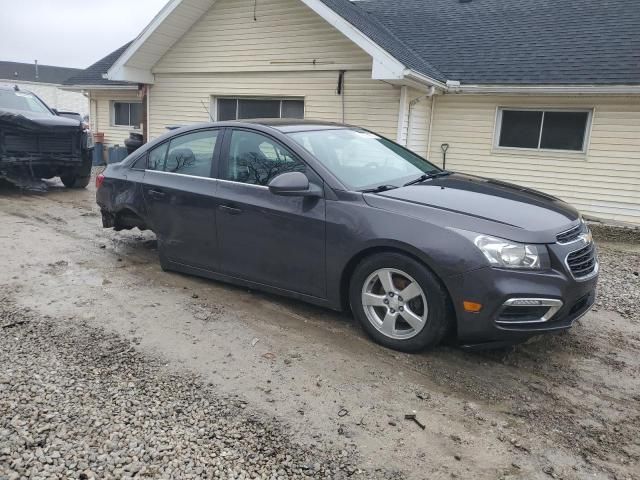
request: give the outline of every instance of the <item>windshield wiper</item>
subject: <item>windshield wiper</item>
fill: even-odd
[[[442,171],[441,171],[429,174],[424,174],[420,176],[420,177],[405,184],[402,186],[409,186],[417,184],[427,180],[443,176],[447,176],[452,174],[452,172],[444,170]]]
[[[397,186],[391,185],[381,185],[379,186],[374,188],[361,190],[362,193],[378,193],[398,188]]]

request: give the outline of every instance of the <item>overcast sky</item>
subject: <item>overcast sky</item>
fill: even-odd
[[[137,36],[140,32],[160,10],[168,0],[0,0],[0,60],[32,63],[36,58],[40,64],[85,68]]]

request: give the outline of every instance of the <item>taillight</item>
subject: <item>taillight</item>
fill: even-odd
[[[101,173],[96,176],[95,185],[96,185],[96,189],[98,189],[101,187],[103,183],[105,178],[103,174]]]

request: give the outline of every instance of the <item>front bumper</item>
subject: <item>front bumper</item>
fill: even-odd
[[[596,295],[597,275],[583,281],[574,280],[569,274],[559,270],[551,270],[543,272],[517,271],[486,267],[453,277],[446,282],[452,297],[457,317],[457,339],[464,345],[503,345],[523,342],[532,336],[547,332],[557,331],[570,328],[576,320],[586,313],[594,304]],[[519,323],[499,322],[505,306],[511,299],[545,299],[562,301],[562,305],[551,317],[543,321],[523,322]],[[472,313],[464,310],[463,304],[464,300],[480,303],[484,306],[479,313]]]

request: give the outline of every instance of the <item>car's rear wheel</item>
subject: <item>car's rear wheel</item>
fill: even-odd
[[[449,302],[447,293],[439,280],[426,266],[410,257],[399,253],[387,252],[365,258],[356,268],[352,276],[350,287],[350,302],[353,313],[368,334],[377,342],[389,348],[407,352],[414,352],[434,346],[440,342],[446,333],[449,325]]]

